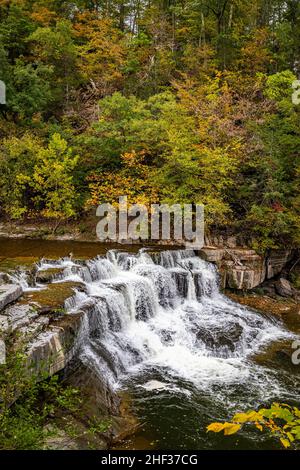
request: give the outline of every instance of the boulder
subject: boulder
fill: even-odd
[[[293,289],[290,283],[287,279],[281,278],[275,282],[275,287],[276,291],[280,296],[285,297],[292,297],[294,293],[293,290]]]
[[[240,340],[243,333],[243,327],[237,323],[227,324],[225,328],[217,328],[211,329],[200,327],[199,328],[196,334],[197,340],[202,342],[212,351],[216,354],[223,353],[227,351],[234,352]]]
[[[250,290],[262,283],[264,279],[264,272],[257,267],[256,269],[254,268],[243,266],[230,266],[230,268],[226,270],[226,286],[233,289],[244,290]]]
[[[3,284],[1,285],[0,286],[0,311],[4,309],[7,305],[15,301],[20,297],[22,296],[23,292],[21,286],[12,284]]]

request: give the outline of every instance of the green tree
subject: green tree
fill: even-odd
[[[69,218],[75,215],[76,199],[76,193],[73,181],[72,173],[78,162],[79,156],[73,154],[72,148],[68,148],[67,142],[58,134],[53,134],[46,148],[41,148],[37,155],[37,159],[30,184],[36,193],[33,199],[36,205],[41,208],[41,214],[48,218],[61,219]]]
[[[53,74],[49,78],[49,80],[56,104],[63,108],[68,106],[72,89],[78,84],[80,75],[77,66],[77,53],[75,44],[73,38],[72,24],[66,20],[61,20],[57,22],[55,27],[44,27],[38,28],[32,33],[28,39],[32,44],[36,59],[49,67],[53,70]]]
[[[79,157],[73,154],[66,141],[58,134],[54,133],[46,147],[41,140],[31,134],[26,134],[21,138],[11,138],[3,141],[0,156],[0,165],[2,177],[2,181],[0,194],[1,206],[10,217],[17,219],[25,215],[29,216],[40,215],[60,221],[75,215],[76,200],[77,196],[74,185],[72,172],[77,164]]]

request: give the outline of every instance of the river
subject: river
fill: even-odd
[[[218,273],[215,266],[202,260],[191,250],[171,250],[130,247],[123,248],[93,243],[18,241],[1,240],[0,245],[0,268],[10,262],[21,263],[43,257],[45,259],[38,263],[38,270],[61,268],[60,282],[79,281],[85,285],[85,292],[79,291],[65,304],[69,316],[88,305],[91,314],[87,313],[81,333],[79,359],[119,394],[129,396],[131,409],[141,424],[137,433],[117,448],[168,449],[261,449],[279,448],[277,443],[258,431],[247,427],[235,436],[227,437],[206,432],[206,426],[213,421],[227,419],[237,412],[268,405],[275,401],[300,405],[300,367],[293,366],[291,360],[282,358],[281,349],[296,338],[295,333],[289,330],[280,319],[254,311],[231,300],[220,292]],[[79,263],[76,258],[91,260]]]

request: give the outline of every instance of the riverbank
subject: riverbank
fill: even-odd
[[[48,240],[71,241],[97,242],[96,227],[99,220],[96,216],[88,215],[77,221],[65,221],[59,224],[55,222],[43,219],[31,219],[24,221],[0,221],[0,237],[4,238],[19,239],[41,239]]]

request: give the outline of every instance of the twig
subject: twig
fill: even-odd
[[[232,258],[236,265],[237,263],[239,266],[243,266],[243,264],[232,252],[227,249],[225,249],[225,253],[226,251]]]
[[[182,269],[187,270],[191,273],[192,276],[194,276],[194,273],[193,272],[189,267],[181,265],[179,262],[175,261],[175,263],[181,267]]]
[[[290,272],[293,270],[300,260],[300,258],[298,258],[295,263],[294,263],[289,271]]]

